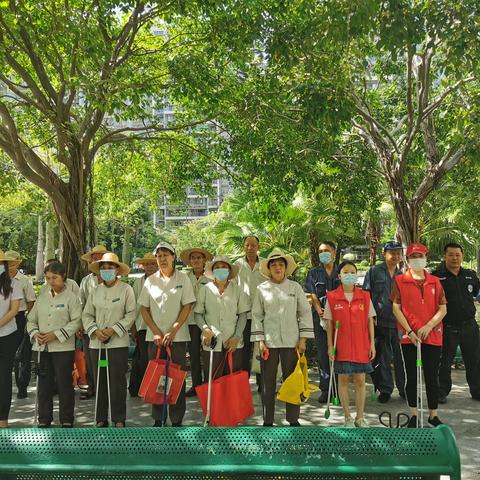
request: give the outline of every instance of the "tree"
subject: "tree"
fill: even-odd
[[[70,276],[78,277],[80,265],[79,257],[86,249],[87,222],[85,214],[95,156],[105,145],[133,141],[174,142],[176,132],[203,122],[200,118],[186,124],[165,122],[155,114],[168,103],[165,89],[169,87],[168,60],[186,47],[180,34],[174,38],[165,36],[161,30],[164,22],[182,6],[176,2],[162,2],[154,3],[138,0],[85,1],[81,0],[42,2],[25,1],[0,3],[0,110],[0,147],[10,158],[20,174],[47,193],[59,221],[63,243],[63,260]]]
[[[223,161],[242,173],[250,182],[251,192],[274,190],[280,195],[291,196],[300,184],[315,189],[324,168],[348,168],[352,176],[359,175],[359,139],[366,145],[375,158],[368,174],[386,183],[404,242],[409,243],[419,239],[422,209],[427,199],[450,171],[463,161],[465,155],[477,148],[478,116],[479,3],[471,0],[434,2],[418,2],[410,0],[368,0],[361,2],[292,0],[288,2],[261,2],[264,14],[256,15],[255,5],[246,29],[252,36],[250,46],[242,55],[224,53],[234,50],[239,44],[228,33],[218,33],[212,45],[191,52],[187,58],[178,59],[176,75],[192,80],[188,93],[196,111],[205,114],[213,108],[220,113],[216,118],[222,131],[217,143]],[[213,47],[219,55],[210,61]],[[226,57],[227,68],[217,57]],[[215,84],[215,99],[209,92]]]

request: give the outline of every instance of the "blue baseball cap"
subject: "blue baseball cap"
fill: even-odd
[[[396,241],[390,241],[386,243],[385,242],[383,249],[384,252],[388,250],[395,250],[399,249],[403,250],[403,247],[401,243]]]

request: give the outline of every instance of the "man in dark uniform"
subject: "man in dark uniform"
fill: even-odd
[[[440,278],[447,300],[447,314],[443,320],[444,326],[444,332],[442,354],[439,372],[439,403],[446,403],[452,386],[451,375],[451,366],[459,344],[461,350],[466,372],[466,377],[472,398],[480,401],[480,343],[479,328],[476,322],[474,299],[480,292],[480,282],[475,272],[469,269],[465,269],[461,266],[463,261],[463,249],[458,243],[450,243],[444,246],[444,261],[437,270],[432,273]]]
[[[326,300],[326,293],[337,288],[340,284],[337,268],[335,264],[336,252],[336,247],[334,243],[330,241],[323,241],[319,247],[319,254],[320,266],[313,268],[308,274],[304,287],[304,291],[311,294],[312,302],[312,307],[315,341],[316,341],[321,394],[319,398],[320,403],[327,403],[330,374],[330,366],[328,354],[328,349],[326,323],[322,318]]]
[[[379,392],[378,401],[382,403],[388,402],[392,394],[394,387],[391,366],[393,360],[395,376],[395,382],[400,395],[405,399],[405,375],[399,339],[396,326],[397,322],[392,310],[392,303],[390,299],[393,283],[395,276],[401,274],[398,265],[402,259],[402,243],[391,241],[384,245],[383,253],[385,261],[370,268],[366,275],[363,285],[363,289],[369,291],[377,315],[376,320],[375,336],[378,343],[378,364],[371,376],[376,390]]]

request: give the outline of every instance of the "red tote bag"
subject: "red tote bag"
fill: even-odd
[[[139,391],[139,396],[143,398],[144,402],[157,405],[165,404],[164,399],[166,393],[166,404],[176,404],[187,374],[179,365],[171,362],[171,352],[169,347],[166,347],[167,355],[167,359],[160,359],[161,348],[159,347],[156,354],[156,358],[149,361]]]
[[[211,390],[210,419],[209,426],[236,426],[254,414],[254,409],[248,375],[246,371],[233,372],[232,359],[232,354],[230,351],[226,356],[229,365],[230,373],[212,381]],[[195,388],[205,417],[207,412],[208,382]],[[223,361],[221,365],[225,365]]]

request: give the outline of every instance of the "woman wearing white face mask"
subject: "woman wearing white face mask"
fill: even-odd
[[[338,377],[338,390],[345,417],[345,427],[363,427],[367,425],[364,417],[365,395],[365,374],[373,371],[370,361],[375,357],[374,324],[373,318],[376,314],[368,292],[356,287],[357,279],[357,267],[353,262],[345,261],[338,266],[339,275],[342,285],[335,290],[327,292],[327,303],[325,308],[324,317],[328,322],[327,328],[329,357],[334,363],[334,370]],[[350,379],[353,375],[355,390],[356,418],[354,422],[350,415],[348,390]],[[336,344],[334,338],[337,324],[338,328]]]
[[[241,367],[242,361],[243,333],[247,318],[247,313],[250,309],[249,299],[237,282],[231,282],[238,274],[239,266],[231,264],[227,256],[215,256],[212,261],[206,264],[204,276],[213,281],[200,288],[194,311],[197,324],[202,331],[204,376],[208,378],[210,344],[214,335],[217,341],[214,351],[212,373],[216,379],[228,372],[228,365],[225,361],[224,368],[217,372],[219,366],[223,360],[227,352],[232,352],[233,370],[237,372]]]
[[[426,262],[427,248],[419,243],[412,243],[407,248],[406,255],[409,268],[405,274],[395,277],[391,299],[393,303],[393,312],[398,322],[398,328],[407,379],[405,388],[407,400],[411,411],[411,418],[408,426],[412,428],[416,427],[417,421],[417,374],[416,370],[417,350],[417,342],[421,343],[422,360],[428,406],[430,413],[428,421],[431,425],[436,426],[442,423],[438,417],[438,381],[439,367],[443,337],[442,319],[446,314],[446,301],[445,294],[439,279],[425,270]]]
[[[89,269],[94,273],[99,274],[103,281],[90,293],[82,315],[84,329],[90,340],[90,360],[92,364],[95,382],[98,387],[97,398],[96,426],[101,427],[108,427],[108,409],[111,408],[111,418],[116,427],[124,427],[126,418],[126,397],[127,387],[126,376],[128,365],[129,330],[136,318],[136,302],[132,287],[117,278],[121,275],[128,275],[130,268],[125,264],[120,262],[116,254],[108,252],[103,255],[101,259],[90,264]],[[98,367],[98,349],[102,349],[102,359],[106,358],[104,346],[108,348],[108,364],[111,398],[111,406],[108,402],[106,368],[100,368],[100,381],[97,377]]]

